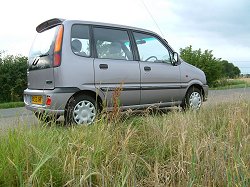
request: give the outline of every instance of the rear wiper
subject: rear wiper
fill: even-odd
[[[49,53],[47,53],[39,55],[39,57],[42,57],[49,56]]]
[[[32,64],[34,66],[36,66],[42,56],[43,57],[49,56],[49,53],[44,53],[46,54],[42,54],[35,58]]]

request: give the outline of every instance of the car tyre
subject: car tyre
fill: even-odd
[[[184,110],[188,109],[195,110],[199,110],[202,104],[203,100],[203,96],[201,90],[196,87],[193,87],[189,88],[187,92],[183,102],[181,106]]]
[[[65,116],[64,114],[65,121],[65,125],[74,124],[74,125],[78,125],[87,124],[88,125],[93,123],[98,113],[100,108],[98,104],[94,98],[88,95],[76,95],[78,96],[73,96],[69,101],[65,110]]]

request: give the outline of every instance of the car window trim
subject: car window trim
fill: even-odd
[[[130,29],[129,28],[128,32],[131,43],[131,48],[133,55],[133,60],[136,61],[140,61],[139,54],[135,40],[133,33],[134,32]]]

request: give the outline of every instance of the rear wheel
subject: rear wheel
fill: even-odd
[[[187,93],[183,102],[182,107],[185,110],[186,109],[199,110],[202,104],[203,98],[201,90],[195,87],[191,87],[187,92]]]
[[[94,100],[91,96],[85,95],[79,95],[70,99],[65,111],[65,124],[75,124],[79,125],[84,124],[89,124],[93,123],[96,117],[100,107],[99,108],[98,104],[95,99]]]

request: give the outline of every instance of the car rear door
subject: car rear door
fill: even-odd
[[[29,54],[28,63],[27,80],[28,78],[28,88],[31,89],[54,89],[54,76],[53,59],[54,55],[53,52],[55,36],[58,31],[58,26],[52,28],[39,33],[37,35],[34,41]]]
[[[96,49],[97,58],[94,59],[95,81],[96,88],[104,92],[107,102],[108,106],[114,106],[114,97],[117,97],[119,102],[118,104],[121,106],[138,105],[140,102],[140,75],[139,62],[134,60],[131,48],[131,43],[129,37],[128,32],[125,30],[114,28],[110,28],[94,27],[95,51]],[[115,90],[119,90],[119,86],[121,90],[115,93]]]

